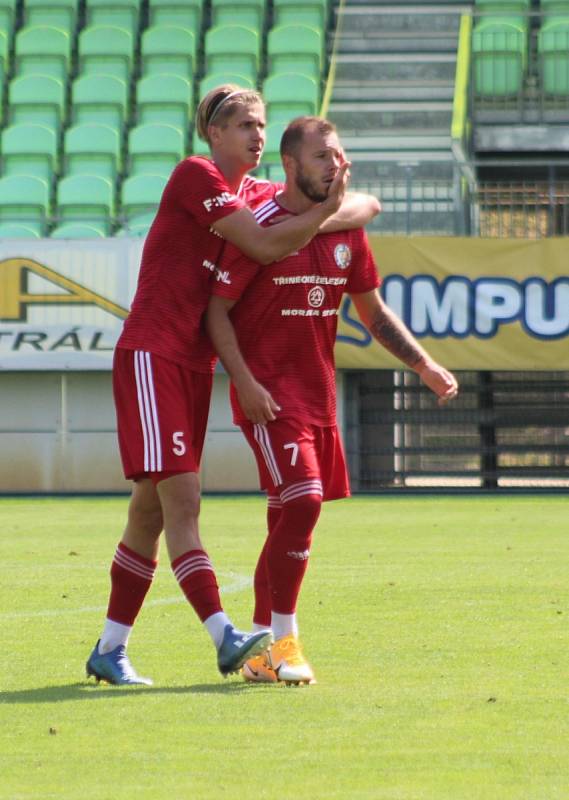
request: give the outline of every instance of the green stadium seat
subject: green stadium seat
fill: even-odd
[[[108,179],[93,175],[73,175],[60,179],[57,188],[56,213],[59,224],[70,222],[81,222],[101,228],[108,236],[111,231],[111,225],[115,210],[113,184]]]
[[[105,229],[99,225],[80,223],[64,223],[55,227],[50,234],[50,238],[55,239],[87,239],[106,238]]]
[[[103,177],[114,183],[121,170],[121,151],[119,134],[116,128],[101,124],[91,123],[82,123],[66,129],[64,141],[63,168],[65,175],[71,175],[88,174]]]
[[[251,28],[259,33],[262,33],[265,20],[265,0],[241,0],[237,3],[233,0],[211,0],[212,26],[218,26],[228,24],[232,24],[243,25]]]
[[[172,25],[186,28],[193,31],[198,39],[202,24],[204,0],[149,0],[149,26],[168,25]]]
[[[86,0],[86,24],[89,26],[111,26],[120,28],[129,31],[135,41],[138,33],[140,18],[140,0]]]
[[[5,78],[10,68],[10,56],[9,35],[4,31],[0,30],[0,86],[3,86]]]
[[[113,76],[99,75],[89,75],[75,79],[72,86],[72,101],[71,114],[73,123],[96,123],[110,126],[121,132],[125,123],[128,105],[128,89],[124,81]]]
[[[475,94],[481,97],[498,98],[520,96],[527,59],[527,31],[509,23],[487,21],[484,25],[480,25],[475,28],[472,35],[472,57]]]
[[[128,146],[130,167],[128,176],[147,174],[169,176],[174,168],[185,157],[184,144],[184,135],[178,127],[162,124],[145,124],[132,128],[129,134],[129,142]]]
[[[274,163],[274,164],[264,164],[258,174],[258,177],[267,179],[272,183],[286,183],[286,175],[284,169],[281,164]]]
[[[182,76],[157,73],[141,79],[137,84],[136,91],[136,106],[137,120],[138,124],[161,123],[175,126],[181,130],[185,140],[187,139],[193,105],[193,91],[191,82]]]
[[[260,63],[260,38],[258,32],[248,27],[237,25],[224,25],[209,29],[205,36],[205,63],[206,73],[227,72],[242,74],[256,84],[258,76]]]
[[[167,177],[160,175],[138,175],[127,178],[122,184],[122,210],[121,217],[124,221],[123,232],[130,232],[137,235],[143,235],[152,223],[156,214],[164,188],[167,182]]]
[[[552,97],[569,99],[569,19],[565,22],[547,22],[538,33],[538,53],[540,66],[541,86],[543,93]]]
[[[196,128],[193,133],[192,140],[192,155],[210,156],[211,152],[208,144],[199,138]]]
[[[263,95],[267,109],[267,119],[269,124],[277,122],[289,122],[296,117],[306,115],[314,115],[318,112],[319,100],[319,89],[316,81],[304,74],[285,73],[268,76],[263,85]]]
[[[281,166],[280,144],[284,131],[287,127],[288,121],[277,121],[267,125],[266,132],[266,141],[262,159],[262,168],[272,164]]]
[[[33,26],[44,25],[58,28],[67,32],[72,40],[73,39],[77,21],[79,0],[24,0],[23,12],[24,24],[27,26]]]
[[[13,224],[8,223],[0,225],[0,239],[36,239],[41,238],[41,234],[35,229],[22,224]]]
[[[278,26],[290,24],[303,24],[313,27],[318,30],[323,31],[327,30],[328,14],[328,0],[273,0],[273,12],[274,26]]]
[[[149,28],[142,34],[141,43],[141,56],[142,72],[144,76],[159,73],[166,73],[179,75],[192,80],[195,70],[196,48],[196,38],[192,30],[171,25],[161,25]]]
[[[16,19],[17,0],[0,0],[0,30],[4,31],[10,39],[15,27]]]
[[[22,28],[15,37],[15,68],[17,76],[32,75],[49,75],[58,79],[66,84],[71,62],[71,41],[69,33],[63,30],[43,25]]]
[[[9,101],[8,116],[11,124],[30,123],[46,125],[54,130],[57,134],[61,129],[65,115],[66,92],[63,82],[51,76],[35,75],[29,75],[12,79],[9,88]]]
[[[199,84],[199,100],[203,99],[207,93],[218,86],[225,84],[234,84],[246,89],[255,89],[256,87],[252,80],[245,76],[233,73],[216,73],[208,74],[203,77]]]
[[[47,182],[37,177],[25,175],[14,175],[0,178],[0,224],[11,223],[22,224],[42,237],[45,233],[49,216],[49,190]]]
[[[79,71],[81,75],[110,75],[122,79],[128,86],[130,79],[134,55],[134,40],[132,34],[124,29],[106,25],[87,27],[78,36],[78,59]]]
[[[268,73],[273,74],[285,72],[303,73],[320,82],[323,65],[323,37],[320,31],[305,25],[286,25],[274,28],[269,31],[267,45]]]
[[[2,153],[2,174],[7,175],[30,175],[44,179],[49,186],[58,168],[58,144],[56,135],[53,129],[42,125],[24,123],[10,126],[2,131],[1,147]]]

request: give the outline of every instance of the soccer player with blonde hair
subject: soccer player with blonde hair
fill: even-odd
[[[148,684],[132,667],[126,651],[131,630],[153,580],[158,560],[160,535],[164,531],[171,567],[182,591],[210,635],[216,649],[218,668],[223,675],[239,670],[244,661],[266,647],[272,634],[267,629],[248,634],[237,630],[222,608],[214,569],[200,538],[198,522],[200,503],[199,469],[209,409],[215,355],[201,323],[225,242],[230,242],[259,263],[271,263],[304,245],[334,214],[341,225],[348,165],[343,163],[324,201],[271,229],[260,226],[251,211],[273,192],[270,182],[249,177],[247,173],[259,165],[265,140],[265,108],[259,93],[233,85],[223,85],[209,92],[200,103],[196,121],[198,132],[210,145],[211,157],[188,157],[175,168],[163,192],[159,208],[144,245],[137,290],[114,355],[113,386],[117,416],[119,444],[125,476],[133,481],[127,524],[112,561],[110,599],[102,634],[87,662],[87,674],[114,684]],[[346,214],[356,220],[361,211],[367,218],[377,211],[371,202],[356,203]]]

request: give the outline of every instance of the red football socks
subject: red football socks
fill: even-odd
[[[213,568],[208,556],[205,551],[196,549],[187,552],[173,561],[171,566],[178,582],[188,601],[192,606],[202,622],[215,613],[222,611],[218,586]]]
[[[108,608],[107,618],[123,625],[132,626],[141,608],[154,576],[157,565],[156,561],[150,560],[138,554],[120,542],[117,548],[110,570],[111,580],[111,591]]]

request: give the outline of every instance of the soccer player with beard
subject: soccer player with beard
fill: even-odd
[[[343,164],[326,199],[303,214],[270,229],[259,226],[250,210],[272,194],[271,183],[249,177],[247,172],[259,164],[265,140],[265,108],[259,93],[226,84],[213,90],[201,101],[197,115],[198,132],[210,144],[211,158],[191,157],[181,162],[171,175],[144,246],[136,295],[115,352],[113,379],[120,451],[126,477],[134,481],[126,527],[111,564],[111,592],[103,632],[87,662],[87,674],[114,684],[151,684],[134,671],[126,652],[130,632],[152,582],[157,564],[160,534],[164,530],[170,563],[181,589],[209,633],[217,651],[217,666],[223,675],[239,670],[245,659],[267,646],[271,635],[267,630],[246,634],[236,630],[222,608],[214,569],[199,536],[200,488],[198,474],[208,415],[215,355],[201,324],[225,239],[261,263],[270,263],[306,243],[323,224],[350,224],[361,214],[369,219],[376,211],[373,200],[343,204],[348,164]]]
[[[231,399],[235,422],[240,425],[256,457],[262,487],[268,494],[268,536],[256,567],[254,629],[271,628],[276,641],[267,652],[245,662],[243,676],[250,681],[304,683],[314,682],[314,675],[299,646],[296,605],[308,561],[313,530],[320,514],[321,502],[349,496],[349,485],[342,445],[336,423],[334,347],[340,303],[345,292],[350,294],[359,316],[376,340],[420,375],[443,403],[457,395],[456,377],[432,360],[404,325],[385,304],[377,291],[380,282],[364,229],[322,233],[284,259],[263,267],[228,245],[220,262],[221,272],[209,304],[206,324],[214,345],[231,378]],[[302,117],[290,123],[283,135],[280,149],[287,180],[284,191],[274,190],[273,197],[257,208],[255,215],[260,224],[269,225],[285,214],[302,214],[327,198],[344,157],[334,125],[317,117]]]

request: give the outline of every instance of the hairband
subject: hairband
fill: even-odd
[[[238,90],[232,92],[227,95],[218,103],[206,124],[208,125],[212,124],[214,119],[217,115],[222,106],[229,100],[238,95],[245,93],[244,90]]]

